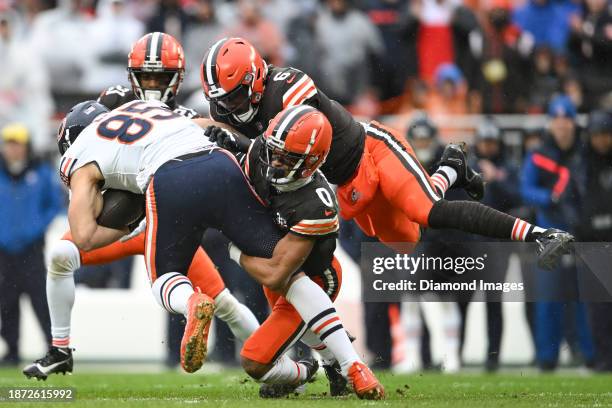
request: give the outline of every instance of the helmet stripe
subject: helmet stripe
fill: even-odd
[[[147,43],[147,54],[145,60],[147,62],[151,62],[151,63],[159,61],[161,56],[161,48],[163,41],[163,39],[160,32],[154,32]]]
[[[228,39],[224,38],[215,43],[211,48],[207,57],[206,64],[206,74],[207,80],[212,89],[217,89],[218,80],[216,70],[216,63],[218,52],[222,44]]]
[[[301,113],[307,111],[313,110],[313,108],[307,105],[302,105],[293,109],[289,109],[281,118],[275,128],[273,132],[273,137],[280,140],[285,140],[289,130],[290,130],[294,123],[298,121],[302,117]]]

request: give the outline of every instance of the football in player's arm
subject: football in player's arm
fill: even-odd
[[[121,237],[129,233],[127,226],[122,229],[114,229],[105,227],[98,224],[97,219],[102,209],[103,199],[99,185],[104,181],[103,177],[95,163],[90,163],[74,171],[69,180],[69,186],[71,193],[71,198],[68,210],[68,219],[74,242],[80,249],[88,251],[94,249],[105,246],[117,240]]]

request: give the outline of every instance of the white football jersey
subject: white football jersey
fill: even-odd
[[[63,156],[60,163],[60,177],[69,186],[70,177],[78,169],[90,163],[96,163],[104,178],[103,189],[110,188],[126,190],[136,193],[144,193],[151,178],[157,169],[168,161],[183,155],[208,149],[215,146],[203,133],[203,129],[191,120],[173,112],[163,103],[156,101],[138,101],[129,102],[112,111],[99,116],[87,127],[81,133]]]

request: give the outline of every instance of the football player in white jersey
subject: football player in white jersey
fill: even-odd
[[[144,233],[131,233],[131,237],[91,251],[81,250],[74,244],[70,229],[48,251],[47,294],[52,325],[52,344],[45,356],[26,366],[23,371],[26,376],[42,379],[53,373],[72,372],[73,366],[72,351],[70,347],[71,314],[75,299],[74,273],[80,266],[105,264],[129,256],[143,254],[145,249]],[[175,97],[178,92],[184,73],[185,60],[182,47],[176,39],[165,33],[156,32],[147,34],[135,42],[128,57],[128,71],[132,89],[119,86],[113,86],[103,91],[97,101],[111,110],[134,100],[161,100],[175,113],[190,118],[198,117],[197,112],[178,104]],[[260,325],[250,309],[238,301],[226,287],[218,269],[203,249],[199,248],[188,271],[188,276],[195,286],[215,300],[215,316],[226,322],[236,337],[243,342]]]
[[[102,227],[96,223],[102,200],[100,190],[109,187],[146,194],[146,223],[145,258],[154,296],[160,305],[171,311],[187,316],[186,336],[189,329],[196,334],[209,314],[206,309],[209,304],[205,296],[194,291],[191,283],[185,275],[205,228],[219,229],[246,255],[271,259],[286,276],[305,276],[299,269],[314,245],[308,240],[298,240],[291,234],[283,235],[253,189],[233,156],[209,142],[192,121],[174,114],[161,103],[137,101],[128,103],[109,113],[95,101],[78,104],[68,115],[59,136],[60,150],[63,154],[60,171],[62,178],[73,192],[68,215],[74,241],[80,248],[90,249],[113,241],[126,232]],[[285,284],[260,277],[259,281],[274,290],[296,296],[286,296],[305,322],[335,310],[333,304],[321,287],[308,279],[293,279]],[[323,340],[334,355],[342,355],[352,348],[347,334],[339,329],[333,341]],[[304,364],[283,364],[282,375],[300,381],[312,374]],[[195,342],[192,356],[198,357],[200,344]],[[196,358],[194,364],[202,364]]]

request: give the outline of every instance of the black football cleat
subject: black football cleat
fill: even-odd
[[[329,383],[331,397],[348,395],[352,393],[352,389],[349,387],[348,380],[342,375],[341,370],[339,363],[336,361],[331,365],[323,365],[324,370]]]
[[[298,394],[303,392],[304,385],[309,382],[313,382],[315,379],[317,371],[319,367],[318,361],[311,357],[310,358],[298,361],[307,368],[307,375],[306,379],[298,383],[284,383],[270,384],[264,383],[260,386],[259,395],[262,398],[281,398],[293,393]]]
[[[439,166],[448,166],[454,169],[457,173],[457,179],[452,187],[457,188],[463,188],[472,200],[480,201],[484,197],[485,185],[481,175],[473,170],[468,164],[466,147],[465,143],[454,144],[452,143],[446,146],[439,162]]]
[[[38,380],[46,380],[49,374],[72,373],[73,369],[73,363],[72,350],[68,348],[60,348],[52,346],[44,357],[35,361],[23,369],[23,374],[28,378],[35,378]]]
[[[538,255],[538,267],[549,270],[553,269],[558,263],[560,257],[565,254],[569,253],[569,244],[575,240],[574,236],[564,231],[553,228],[549,228],[536,237],[535,241],[538,245],[537,253]]]

